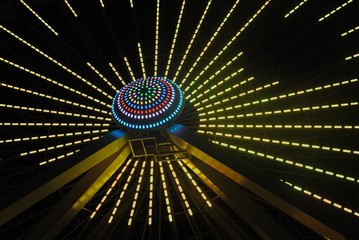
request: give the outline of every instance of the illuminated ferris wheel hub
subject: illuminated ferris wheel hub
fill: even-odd
[[[164,77],[149,77],[138,79],[126,85],[119,91],[117,93],[113,100],[112,107],[112,114],[115,121],[119,125],[129,129],[135,129],[139,130],[148,129],[154,129],[167,126],[180,115],[184,105],[184,99],[182,91],[177,84],[173,83],[168,79]]]

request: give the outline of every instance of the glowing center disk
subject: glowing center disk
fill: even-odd
[[[113,100],[112,109],[113,118],[118,124],[130,129],[151,129],[166,126],[172,121],[180,115],[184,105],[184,98],[181,90],[178,85],[163,77],[149,77],[145,79],[139,79],[124,86],[116,95]]]

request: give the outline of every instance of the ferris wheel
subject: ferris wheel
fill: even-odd
[[[10,239],[224,239],[358,239],[359,215],[359,161],[358,82],[359,40],[358,1],[351,0],[323,1],[314,0],[282,1],[271,0],[251,1],[238,0],[222,1],[155,0],[151,1],[61,0],[56,1],[21,0],[0,2],[0,238]]]

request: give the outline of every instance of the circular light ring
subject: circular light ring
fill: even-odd
[[[148,82],[143,79],[140,79],[127,85],[121,89],[120,96],[117,103],[121,112],[126,115],[130,114],[134,114],[139,115],[144,118],[151,118],[154,111],[162,108],[173,103],[174,96],[169,95],[172,93],[175,93],[173,86],[169,85],[166,81],[156,85],[152,84],[155,83],[151,77]]]
[[[118,124],[131,129],[151,129],[165,126],[179,116],[184,106],[184,97],[182,92],[178,85],[163,77],[149,77],[145,79],[139,79],[124,86],[116,95],[113,100],[112,107],[112,114],[114,119]]]

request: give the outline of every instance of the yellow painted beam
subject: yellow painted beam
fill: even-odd
[[[64,163],[59,163],[59,165],[54,166],[38,178],[31,180],[22,187],[10,194],[6,199],[2,199],[0,214],[0,226],[38,202],[47,196],[52,193],[98,164],[108,157],[119,151],[127,142],[127,138],[123,132],[113,132],[108,134],[93,145],[91,145],[85,148]],[[79,156],[84,158],[77,160]],[[71,161],[76,162],[74,165]],[[100,149],[97,148],[101,145]]]
[[[61,202],[45,217],[35,226],[37,226],[27,239],[54,239],[58,234],[79,212],[92,198],[97,192],[121,166],[127,158],[131,152],[128,144],[127,144],[111,156],[104,160],[89,171],[86,174],[73,188]]]

